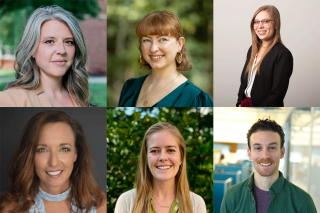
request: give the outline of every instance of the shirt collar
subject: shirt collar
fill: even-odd
[[[273,193],[279,196],[281,191],[284,184],[284,179],[283,175],[281,171],[279,171],[279,177],[277,181],[269,188],[269,192],[272,193]],[[254,179],[254,173],[252,173],[252,174],[249,178],[247,185],[248,189],[249,189],[251,193],[253,189]]]

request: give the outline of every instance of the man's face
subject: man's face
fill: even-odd
[[[277,175],[279,166],[280,159],[284,158],[285,149],[283,146],[281,149],[281,141],[280,136],[277,132],[269,131],[258,131],[251,135],[250,139],[251,151],[248,147],[247,151],[249,158],[252,162],[256,172],[255,175],[257,174],[264,177],[269,177]]]

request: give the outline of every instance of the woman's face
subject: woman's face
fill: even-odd
[[[185,41],[182,36],[178,41],[175,37],[163,35],[149,35],[141,38],[141,45],[142,55],[146,62],[154,69],[159,69],[172,68],[176,69],[176,60],[175,58],[178,52],[180,52]]]
[[[273,39],[274,35],[275,28],[275,24],[274,21],[270,21],[268,24],[264,24],[260,22],[258,25],[254,25],[254,29],[257,36],[263,41],[268,41]],[[263,20],[267,19],[269,20],[273,20],[271,16],[268,11],[262,11],[258,13],[254,20],[260,21]]]
[[[149,169],[153,176],[153,181],[166,181],[173,180],[174,182],[175,177],[179,170],[179,167],[182,163],[181,155],[179,147],[178,140],[169,130],[163,130],[152,134],[149,138],[147,144],[147,155],[148,165]]]
[[[51,20],[44,23],[41,28],[40,41],[36,51],[33,55],[37,64],[40,69],[40,73],[42,77],[61,78],[65,74],[72,64],[74,59],[75,51],[75,47],[73,35],[67,25],[57,20]]]
[[[60,193],[67,190],[69,187],[69,179],[72,172],[74,163],[77,158],[77,154],[75,144],[75,137],[73,132],[70,126],[65,123],[59,122],[57,123],[50,123],[43,126],[39,136],[39,140],[37,145],[35,157],[35,169],[36,173],[40,180],[40,186],[44,191],[49,192],[56,192]]]

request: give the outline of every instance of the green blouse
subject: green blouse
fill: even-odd
[[[177,198],[176,197],[173,201],[172,205],[171,205],[169,213],[175,213],[177,212],[179,208],[178,203],[179,203]],[[154,211],[153,203],[153,199],[151,195],[150,200],[150,213],[156,213],[155,209]]]

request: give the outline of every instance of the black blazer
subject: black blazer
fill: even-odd
[[[251,97],[253,107],[283,107],[284,105],[283,100],[286,94],[289,84],[289,80],[293,70],[293,58],[291,53],[282,43],[278,42],[269,52],[265,57],[262,62],[260,66],[259,74],[256,75],[253,84],[251,92]],[[245,96],[244,92],[247,86],[248,74],[245,74],[246,68],[250,60],[252,49],[252,45],[248,51],[247,55],[247,59],[241,75],[241,83],[238,94],[237,107],[246,96]]]

